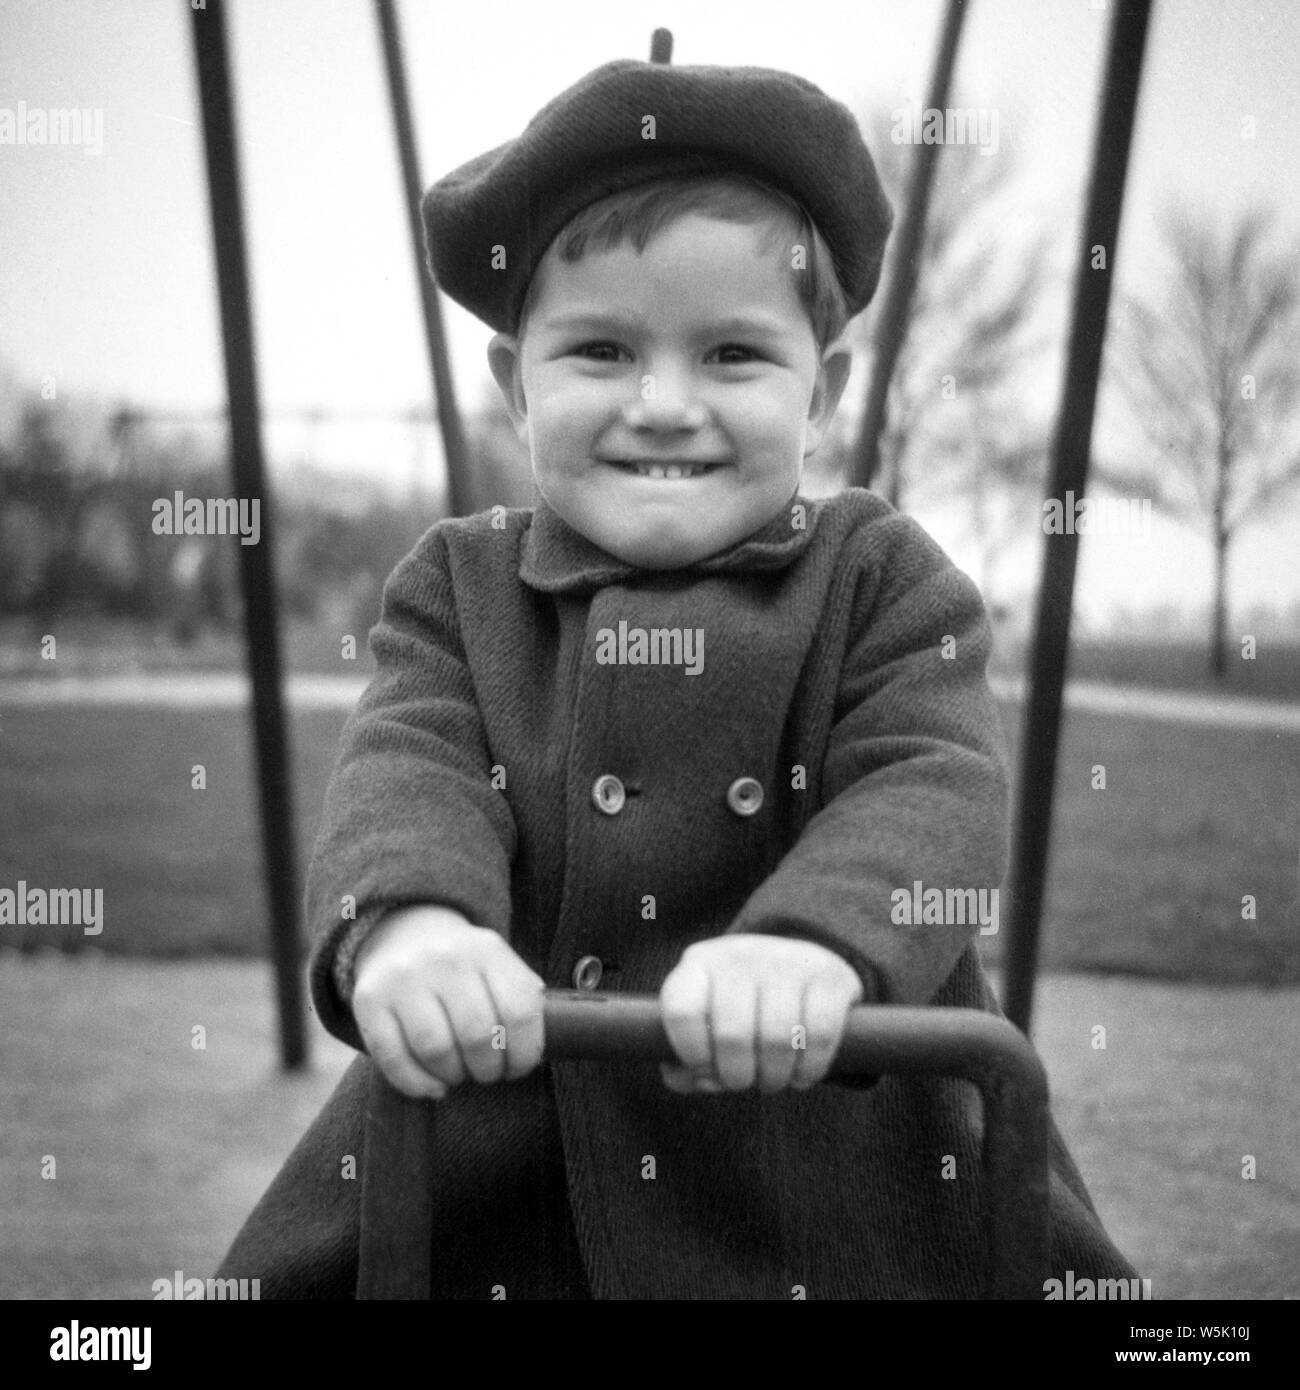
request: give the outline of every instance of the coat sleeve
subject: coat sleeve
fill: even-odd
[[[793,935],[813,939],[842,955],[860,973],[867,1003],[925,1004],[936,994],[979,929],[977,924],[914,924],[895,921],[894,893],[904,889],[910,904],[914,883],[943,890],[995,889],[1006,871],[1008,790],[1003,732],[984,672],[992,636],[978,590],[914,521],[895,514],[858,533],[857,564],[847,567],[850,611],[844,656],[823,768],[820,808],[776,868],[749,898],[728,931]]]
[[[351,963],[366,933],[385,912],[408,903],[428,903],[453,907],[474,923],[510,936],[510,867],[516,848],[516,828],[503,794],[491,786],[491,760],[460,633],[445,543],[435,527],[392,573],[385,587],[380,620],[369,636],[378,671],[344,728],[307,881],[307,913],[314,940],[310,969],[312,998],[326,1028],[355,1047],[363,1046],[350,1011]]]

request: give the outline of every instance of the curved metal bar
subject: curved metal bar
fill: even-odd
[[[1024,1036],[1004,1019],[975,1009],[862,1006],[851,1011],[832,1077],[874,1073],[951,1075],[978,1085],[984,1100],[984,1226],[987,1257],[985,1298],[1040,1299],[1048,1265],[1048,1089],[1043,1065]],[[402,1097],[374,1072],[365,1148],[359,1298],[425,1298],[430,1284],[430,1197],[426,1185],[408,1176],[428,1171],[435,1106]],[[550,991],[544,1004],[547,1060],[670,1061],[676,1057],[664,1030],[657,997]]]

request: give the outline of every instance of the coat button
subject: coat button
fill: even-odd
[[[592,795],[594,803],[599,810],[610,816],[619,814],[625,803],[625,789],[619,778],[611,774],[606,774],[598,777],[593,786]]]
[[[578,960],[573,969],[572,978],[573,986],[579,990],[591,991],[597,989],[603,974],[603,964],[599,958],[591,955],[585,955]]]
[[[754,815],[760,810],[764,800],[764,792],[759,782],[751,777],[740,777],[733,782],[727,792],[727,802],[731,810],[738,816],[747,817]]]

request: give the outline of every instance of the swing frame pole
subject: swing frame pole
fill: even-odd
[[[891,261],[891,269],[880,310],[866,404],[851,466],[851,485],[869,488],[881,470],[880,443],[886,424],[889,387],[905,340],[923,250],[926,221],[940,145],[923,143],[914,147],[904,210]],[[927,95],[927,111],[946,108],[966,8],[965,0],[949,0]],[[896,506],[901,496],[901,479],[896,465],[888,481],[889,499]]]
[[[301,1070],[308,1064],[298,882],[275,584],[273,506],[266,482],[249,273],[226,24],[223,0],[210,0],[205,8],[190,10],[211,210],[229,413],[229,448],[237,497],[259,502],[260,533],[257,545],[237,545],[243,606],[246,665],[251,684],[265,886],[271,914],[271,947],[277,995],[281,1064],[286,1071]]]
[[[464,517],[472,509],[467,447],[457,402],[438,293],[425,264],[423,225],[420,210],[423,188],[395,0],[374,0],[401,171],[403,196],[422,311],[435,407],[446,467],[448,514]]]
[[[1086,492],[1092,433],[1126,179],[1151,9],[1150,0],[1126,0],[1116,7],[1111,26],[1077,271],[1068,352],[1052,453],[1047,500]],[[1027,1034],[1030,1030],[1049,848],[1079,537],[1072,532],[1047,536],[1037,602],[1028,697],[1024,716],[1009,898],[1011,910],[1004,990],[1007,1017]]]

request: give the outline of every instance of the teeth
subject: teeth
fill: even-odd
[[[647,463],[636,461],[633,466],[639,476],[655,479],[672,480],[679,480],[703,475],[707,471],[707,465],[694,465]]]

